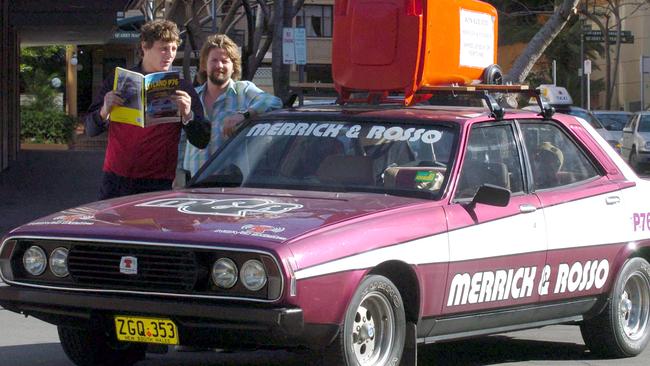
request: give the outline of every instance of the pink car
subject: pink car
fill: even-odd
[[[310,348],[329,365],[378,365],[415,364],[415,345],[561,323],[576,324],[592,353],[614,357],[635,356],[643,351],[650,337],[650,183],[639,178],[585,120],[560,114],[508,111],[503,115],[479,108],[422,106],[360,105],[356,106],[319,106],[278,111],[253,119],[203,167],[184,189],[103,201],[50,215],[15,229],[4,240],[0,249],[1,278],[10,286],[0,287],[0,304],[8,310],[23,313],[57,325],[64,350],[77,365],[131,364],[143,358],[147,344],[240,348]]]

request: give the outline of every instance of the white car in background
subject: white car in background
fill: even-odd
[[[621,154],[633,169],[638,172],[647,168],[650,161],[650,112],[646,111],[644,112],[637,112],[628,122],[623,129],[621,143]]]
[[[626,111],[606,110],[596,110],[592,112],[596,117],[602,124],[609,133],[614,140],[619,142],[618,146],[618,150],[620,153],[620,141],[622,137],[622,132],[624,127],[630,119],[634,114],[631,112]]]

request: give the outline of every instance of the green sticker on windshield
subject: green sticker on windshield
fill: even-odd
[[[416,174],[415,178],[415,182],[430,182],[434,181],[438,173],[434,171],[418,171]]]

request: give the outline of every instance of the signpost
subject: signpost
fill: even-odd
[[[645,74],[650,73],[650,56],[641,56],[640,61],[640,79],[641,83],[640,88],[640,110],[642,111],[646,109],[645,106]]]
[[[283,28],[283,64],[294,64],[298,65],[299,79],[299,83],[304,83],[304,66],[307,62],[306,32],[305,28]],[[302,88],[299,93],[299,105],[303,105],[303,99]]]
[[[584,73],[588,77],[586,78],[587,94],[587,99],[586,97],[587,105],[587,110],[590,110],[590,76],[592,69],[592,67],[591,60],[585,58],[583,67]]]

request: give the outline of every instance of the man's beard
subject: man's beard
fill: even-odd
[[[230,79],[221,74],[224,76],[222,77],[218,76],[221,75],[216,71],[211,72],[208,77],[210,81],[214,84],[218,86],[222,86]]]

